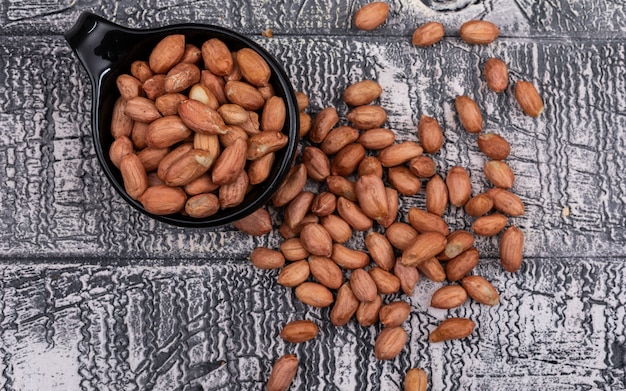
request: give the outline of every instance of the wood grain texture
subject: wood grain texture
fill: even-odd
[[[311,95],[311,114],[330,104],[338,108],[344,122],[348,109],[341,100],[343,87],[362,78],[377,78],[384,90],[380,103],[388,110],[388,126],[396,131],[398,140],[416,140],[416,123],[423,113],[440,120],[447,141],[444,150],[435,157],[442,172],[459,163],[470,170],[475,194],[489,186],[481,171],[485,161],[473,137],[462,130],[452,103],[458,94],[468,94],[478,101],[486,119],[485,129],[503,135],[513,145],[509,163],[518,175],[514,189],[527,205],[527,215],[513,220],[527,231],[529,242],[525,256],[621,256],[626,245],[626,196],[622,173],[624,166],[623,106],[626,99],[620,75],[624,67],[624,44],[615,42],[595,43],[567,43],[502,40],[486,48],[470,48],[452,38],[429,50],[417,49],[391,38],[283,37],[257,40],[283,63],[295,87]],[[212,231],[173,228],[146,218],[125,204],[105,179],[94,154],[90,133],[90,89],[85,74],[60,38],[29,38],[26,46],[23,39],[10,38],[0,49],[5,69],[0,78],[5,90],[0,121],[3,154],[0,158],[0,169],[6,179],[2,184],[2,249],[6,255],[20,255],[36,250],[41,260],[73,254],[82,257],[162,258],[166,262],[176,257],[220,259],[245,256],[257,245],[278,245],[278,233],[261,238],[250,238],[228,227]],[[492,56],[502,57],[510,66],[513,80],[526,79],[536,83],[545,100],[546,111],[538,120],[524,116],[513,97],[512,85],[504,94],[496,95],[485,87],[480,72],[485,60]],[[450,215],[448,222],[454,228],[468,228],[471,223],[461,212]],[[424,205],[424,193],[402,201],[402,210]],[[496,256],[495,239],[484,240],[485,256]],[[561,213],[566,206],[572,212],[567,218]],[[25,91],[19,96],[12,91]]]
[[[373,360],[373,342],[378,331],[376,327],[363,328],[352,322],[344,328],[330,326],[328,309],[312,309],[299,303],[288,289],[275,284],[276,272],[259,272],[246,260],[235,260],[217,265],[194,267],[131,267],[3,266],[1,334],[4,360],[0,380],[3,389],[126,389],[185,390],[200,384],[206,390],[229,389],[262,389],[274,359],[285,352],[297,354],[301,362],[293,389],[358,390],[397,390],[407,369],[416,365],[427,369],[433,389],[506,389],[516,384],[524,389],[624,389],[623,347],[619,337],[624,330],[624,274],[621,259],[570,261],[538,258],[527,262],[519,274],[504,274],[495,260],[483,259],[478,269],[501,293],[501,306],[489,307],[470,302],[450,312],[429,307],[430,296],[440,285],[422,279],[412,297],[407,298],[413,309],[406,326],[411,341],[398,360],[383,363]],[[447,316],[468,316],[478,324],[474,333],[466,340],[433,344],[424,343],[429,332]],[[294,346],[277,337],[283,324],[304,317],[321,325],[319,338]],[[62,374],[55,384],[49,382],[52,376]],[[27,347],[17,341],[30,341]]]
[[[258,35],[267,28],[273,29],[275,33],[300,36],[304,34],[309,35],[345,34],[363,36],[372,36],[367,32],[360,32],[354,28],[352,20],[355,11],[370,1],[336,0],[300,0],[294,1],[236,0],[232,1],[202,0],[197,1],[173,0],[114,1],[103,3],[91,0],[59,1],[3,0],[0,18],[0,29],[5,35],[56,34],[62,34],[71,27],[82,11],[89,10],[120,24],[140,28],[154,27],[168,24],[192,22],[214,24],[235,29],[247,34]],[[415,28],[428,21],[437,20],[444,24],[447,36],[458,36],[458,31],[463,22],[473,19],[484,19],[498,23],[503,37],[559,37],[602,38],[614,39],[626,37],[626,5],[618,1],[600,1],[594,0],[579,2],[560,0],[539,2],[528,0],[389,0],[390,10],[387,22],[375,31],[373,35],[400,36],[409,37]]]
[[[373,33],[354,30],[350,17],[365,1],[214,1],[148,0],[119,2],[3,0],[0,4],[0,205],[0,389],[13,390],[262,390],[275,359],[286,353],[296,353],[301,362],[292,390],[400,390],[405,371],[416,366],[427,370],[433,390],[536,390],[626,389],[624,366],[626,255],[626,165],[625,6],[622,2],[498,0],[393,0],[388,22]],[[526,205],[526,215],[511,220],[527,234],[523,267],[517,274],[504,273],[497,260],[497,238],[480,238],[481,260],[477,272],[492,282],[501,295],[501,305],[491,308],[471,302],[449,312],[428,307],[431,294],[442,285],[421,279],[413,296],[387,296],[385,301],[406,300],[411,304],[408,345],[396,360],[382,363],[374,360],[373,347],[378,327],[361,328],[353,322],[339,329],[329,324],[329,309],[315,310],[298,302],[291,291],[275,283],[277,271],[258,271],[246,259],[255,246],[277,247],[282,240],[276,231],[255,239],[227,227],[211,230],[175,229],[144,217],[125,204],[105,179],[95,155],[90,129],[91,92],[88,77],[62,36],[84,11],[93,11],[121,25],[143,28],[186,22],[212,23],[245,32],[282,62],[295,88],[311,96],[311,115],[332,104],[345,124],[348,107],[340,100],[345,86],[365,78],[377,79],[384,89],[380,101],[399,140],[416,140],[416,124],[422,113],[436,117],[442,125],[447,143],[435,158],[442,172],[459,163],[469,168],[474,194],[489,186],[481,171],[485,160],[472,137],[461,128],[452,102],[458,94],[468,94],[478,102],[486,119],[485,129],[503,135],[513,146],[508,161],[518,176],[514,189]],[[546,110],[537,120],[524,116],[514,100],[512,86],[499,96],[487,89],[480,74],[485,60],[495,55],[508,63],[512,80],[532,80],[545,100]],[[458,27],[473,17],[494,21],[501,27],[501,39],[486,47],[469,47],[457,38]],[[476,331],[466,340],[429,345],[426,335],[449,316],[467,316],[477,323]],[[311,319],[320,326],[320,336],[304,345],[289,345],[278,337],[283,324],[299,318]],[[420,49],[410,46],[410,35],[417,24],[436,19],[446,25],[446,38],[434,48]],[[456,208],[445,217],[452,229],[470,228],[472,220]],[[399,200],[403,217],[411,206],[424,207],[424,193]],[[348,247],[364,248],[363,232],[349,240]],[[268,27],[275,31],[272,40],[259,36]],[[278,227],[280,211],[270,210]]]

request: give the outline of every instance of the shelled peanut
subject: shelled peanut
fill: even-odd
[[[389,11],[389,5],[381,1],[376,1],[363,6],[356,11],[354,18],[354,24],[357,29],[369,31],[375,29],[385,22]]]
[[[298,358],[292,354],[287,354],[282,356],[275,362],[266,386],[267,391],[286,391],[292,382],[297,372],[298,366]]]
[[[120,97],[115,104],[110,130],[114,140],[109,151],[110,160],[120,169],[126,191],[130,197],[139,201],[148,212],[159,215],[182,213],[194,218],[206,218],[222,210],[240,205],[251,186],[259,185],[269,177],[274,160],[274,153],[287,146],[288,138],[282,131],[286,117],[285,103],[281,97],[275,96],[270,82],[271,70],[263,57],[248,47],[233,52],[223,41],[215,38],[209,39],[199,47],[185,41],[185,35],[175,34],[165,37],[154,47],[148,59],[135,61],[130,68],[130,74],[122,74],[116,79]]]
[[[411,368],[407,373],[405,377],[404,388],[405,391],[427,391],[428,387],[428,380],[426,372],[420,368]]]

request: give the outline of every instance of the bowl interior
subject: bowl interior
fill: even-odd
[[[133,34],[126,34],[112,40],[126,40],[117,46],[123,48],[122,53],[113,53],[110,57],[116,59],[113,66],[100,76],[100,89],[95,95],[94,130],[94,139],[96,152],[106,174],[116,189],[127,202],[143,213],[158,220],[178,226],[189,227],[214,227],[224,225],[243,218],[266,204],[282,182],[292,165],[298,142],[299,116],[295,96],[289,80],[276,60],[257,44],[244,36],[216,26],[200,25],[179,25],[160,29],[141,31],[131,30]],[[289,141],[286,147],[277,152],[274,166],[268,179],[262,183],[254,186],[247,194],[243,202],[238,206],[221,210],[214,215],[205,219],[198,219],[180,214],[161,216],[151,214],[144,210],[141,204],[127,195],[124,189],[123,182],[119,169],[113,165],[108,154],[113,138],[110,133],[111,115],[115,103],[120,95],[116,85],[116,78],[123,73],[130,73],[130,64],[136,60],[147,60],[153,47],[164,37],[173,34],[185,34],[186,42],[201,47],[203,42],[211,38],[220,38],[232,51],[247,47],[254,49],[265,59],[272,71],[270,82],[274,88],[276,95],[284,99],[287,110],[287,115],[282,132],[288,136]],[[109,44],[107,50],[115,50],[116,44]]]

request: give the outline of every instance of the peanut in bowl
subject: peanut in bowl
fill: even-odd
[[[106,176],[123,199],[143,214],[168,224],[185,227],[216,227],[240,220],[264,206],[279,188],[292,166],[298,143],[299,116],[296,98],[288,78],[279,63],[259,45],[242,35],[220,27],[200,24],[183,24],[144,30],[131,29],[119,26],[91,13],[85,13],[65,36],[87,71],[92,83],[92,129],[96,154]]]

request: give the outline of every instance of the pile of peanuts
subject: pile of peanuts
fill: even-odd
[[[459,122],[466,131],[477,136],[478,147],[487,158],[483,172],[494,187],[473,196],[468,170],[455,165],[442,177],[433,158],[444,144],[444,134],[435,118],[423,114],[417,126],[416,141],[396,142],[394,131],[383,127],[387,119],[386,111],[375,103],[384,89],[374,80],[363,80],[346,88],[343,97],[350,110],[345,116],[350,125],[337,126],[341,118],[334,107],[323,108],[313,119],[305,112],[309,100],[304,93],[297,93],[304,147],[301,156],[273,200],[273,208],[284,208],[278,230],[284,239],[278,249],[256,248],[250,256],[251,262],[260,269],[279,269],[278,283],[295,291],[296,298],[309,306],[321,308],[332,306],[329,320],[335,326],[344,326],[354,317],[361,326],[383,325],[374,345],[374,354],[378,360],[394,360],[406,344],[407,334],[402,325],[410,315],[411,305],[403,299],[385,303],[385,296],[402,292],[410,298],[421,274],[434,282],[450,282],[436,291],[431,298],[431,307],[449,309],[461,306],[468,298],[492,307],[499,303],[499,294],[490,282],[478,275],[470,275],[480,259],[479,252],[474,246],[474,236],[500,236],[500,259],[504,271],[515,272],[521,267],[524,239],[523,230],[509,223],[509,218],[524,215],[524,203],[511,190],[516,176],[505,161],[510,152],[510,145],[502,136],[494,133],[483,133],[483,118],[478,104],[468,96],[458,96],[455,101]],[[452,317],[441,322],[428,336],[431,343],[468,337],[476,326],[471,319]],[[287,353],[276,361],[267,384],[267,390],[287,390],[297,372],[298,358]],[[498,27],[486,21],[468,21],[461,29],[461,39],[470,44],[489,44],[498,37]],[[524,114],[536,117],[543,111],[543,102],[532,83],[520,80],[516,83],[515,96]],[[387,19],[388,5],[376,1],[360,9],[355,16],[355,27],[372,31]],[[280,336],[289,343],[303,343],[317,336],[320,327],[312,321],[301,319],[286,323]],[[509,82],[507,66],[501,59],[491,58],[485,62],[483,76],[488,87],[496,93],[505,91]],[[275,227],[267,210],[261,209],[234,225],[242,231],[254,235],[264,235]],[[443,25],[431,21],[415,30],[412,41],[413,45],[424,47],[436,44],[444,37]],[[462,208],[473,220],[472,231],[458,230],[451,232],[443,217],[444,213]],[[407,222],[398,217],[398,198],[416,196],[425,187],[425,210],[410,208]],[[428,380],[425,370],[412,367],[405,376],[405,391],[426,390]],[[365,248],[350,248],[346,245],[355,230],[365,232]],[[316,193],[303,189],[318,188]]]
[[[224,42],[216,38],[207,39],[200,47],[188,42],[183,34],[173,34],[165,37],[154,47],[148,59],[132,62],[129,73],[118,76],[116,82],[120,95],[113,108],[110,131],[114,139],[109,149],[110,161],[120,170],[126,192],[130,197],[139,201],[147,212],[157,215],[183,214],[196,219],[205,219],[223,210],[241,205],[252,187],[261,184],[269,178],[274,167],[275,153],[287,146],[288,138],[282,131],[286,120],[286,107],[283,98],[275,95],[270,80],[272,73],[265,59],[250,47],[231,52]]]

